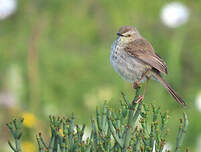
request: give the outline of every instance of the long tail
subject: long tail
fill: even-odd
[[[165,87],[163,88],[166,88],[170,95],[180,104],[184,106],[187,106],[183,99],[178,95],[175,91],[165,80],[160,74],[155,73],[154,75],[157,80]]]

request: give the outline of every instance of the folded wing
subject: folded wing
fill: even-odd
[[[146,40],[142,38],[138,39],[137,39],[131,42],[125,47],[125,51],[127,51],[129,55],[130,55],[138,59],[154,68],[163,73],[166,74],[168,73],[166,64],[161,58],[158,54],[156,54],[151,44]]]

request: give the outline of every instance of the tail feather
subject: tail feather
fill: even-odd
[[[186,103],[185,102],[175,91],[165,80],[160,74],[154,74],[154,75],[158,81],[160,81],[162,85],[166,88],[170,95],[180,104],[184,106],[186,106]]]

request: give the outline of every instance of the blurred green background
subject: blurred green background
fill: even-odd
[[[169,126],[169,143],[174,145],[179,123],[179,119],[184,111],[188,114],[190,124],[188,130],[185,140],[185,146],[190,147],[190,151],[201,151],[197,148],[201,141],[201,114],[195,103],[197,97],[201,92],[201,9],[201,1],[182,1],[190,11],[189,19],[187,23],[176,28],[170,28],[164,25],[160,18],[161,11],[163,6],[173,1],[156,0],[152,1],[142,0],[138,1],[108,0],[38,0],[32,1],[22,0],[18,0],[16,12],[4,20],[0,20],[0,146],[0,151],[9,151],[7,144],[7,140],[9,139],[8,130],[5,125],[10,119],[20,116],[25,117],[25,131],[23,137],[23,147],[29,151],[34,151],[34,144],[36,144],[34,134],[40,131],[48,132],[47,125],[48,115],[52,114],[70,116],[73,111],[78,122],[89,124],[90,118],[94,113],[96,106],[101,106],[106,100],[113,107],[118,108],[121,97],[120,91],[125,92],[131,100],[134,95],[134,91],[132,85],[122,80],[112,67],[109,60],[110,56],[110,48],[112,43],[116,37],[116,33],[120,26],[127,25],[135,25],[143,36],[151,42],[156,51],[167,63],[169,74],[165,77],[168,81],[187,102],[188,107],[184,109],[174,101],[160,84],[155,81],[150,81],[144,102],[161,106],[162,111],[168,110],[170,115]]]

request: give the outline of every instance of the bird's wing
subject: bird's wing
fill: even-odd
[[[167,68],[166,64],[161,58],[158,54],[156,54],[151,44],[146,40],[142,38],[138,39],[137,39],[131,42],[125,47],[125,51],[127,51],[129,55],[133,56],[156,69],[161,72],[165,74],[167,74]]]

